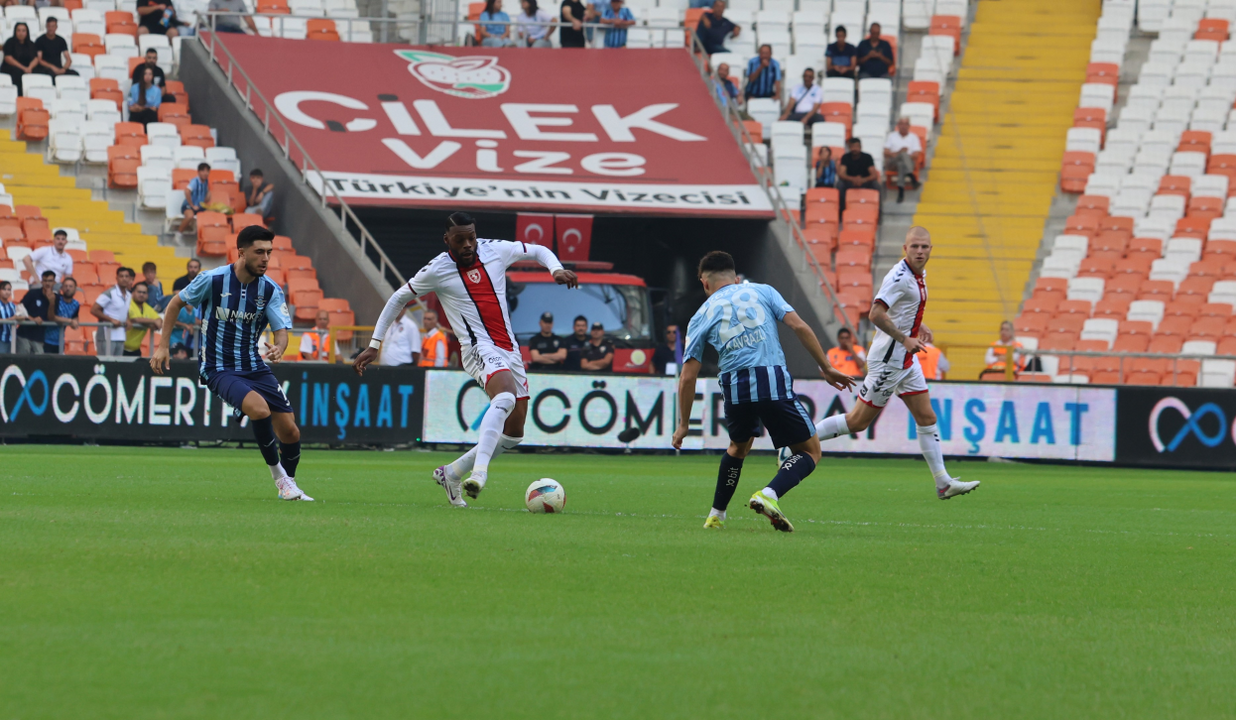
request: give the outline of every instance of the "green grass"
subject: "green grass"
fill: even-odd
[[[1236,714],[1236,480],[1226,474],[969,463],[952,468],[984,485],[970,496],[939,503],[922,462],[830,459],[781,504],[799,531],[780,535],[740,505],[770,477],[773,459],[749,459],[724,532],[703,531],[717,468],[716,457],[504,456],[492,466],[490,486],[470,510],[452,510],[427,475],[446,455],[424,453],[307,452],[298,474],[316,503],[280,503],[256,451],[11,446],[0,449],[0,719],[80,718],[634,718],[1230,718]],[[560,479],[570,494],[566,515],[536,517],[522,511],[523,490],[541,475]]]

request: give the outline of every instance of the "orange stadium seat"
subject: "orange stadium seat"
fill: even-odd
[[[907,88],[906,102],[930,103],[934,109],[934,120],[939,121],[940,93],[939,83],[932,81],[909,81]]]
[[[137,189],[137,170],[141,164],[140,160],[132,158],[118,158],[109,161],[108,182],[109,187],[121,189]]]
[[[1181,195],[1188,199],[1191,191],[1191,179],[1187,176],[1180,176],[1166,175],[1161,178],[1157,194],[1172,195]]]
[[[1203,216],[1194,216],[1190,215],[1178,220],[1176,225],[1174,237],[1190,237],[1204,240],[1208,234],[1212,218]]]
[[[182,169],[178,168],[172,170],[172,177],[173,189],[181,190],[187,187],[193,178],[197,176],[197,171],[193,169]]]
[[[872,258],[871,251],[865,250],[839,250],[836,254],[835,263],[838,270],[845,266],[861,267],[870,269]]]
[[[182,104],[189,107],[189,97],[184,87],[183,82],[169,79],[165,81],[165,86],[164,90],[165,94],[173,96],[178,104]]]
[[[273,249],[281,251],[293,251],[293,245],[290,237],[280,235],[276,235],[273,240]]]
[[[1164,317],[1170,317],[1181,316],[1196,319],[1200,312],[1200,304],[1185,302],[1178,300],[1174,300],[1165,304],[1164,313]]]
[[[92,99],[104,99],[111,100],[117,104],[117,108],[120,109],[124,100],[124,96],[119,87],[117,80],[109,78],[90,78],[89,83],[90,91]]]
[[[294,320],[313,322],[316,318],[318,304],[323,297],[323,293],[319,290],[304,290],[291,293],[295,307]]]
[[[1138,334],[1136,335],[1126,335],[1118,336],[1111,348],[1113,352],[1145,352],[1148,345],[1151,339],[1149,335]]]
[[[1174,297],[1175,287],[1173,282],[1169,280],[1151,280],[1147,279],[1141,281],[1137,296],[1139,300],[1158,300],[1166,302]]]
[[[182,141],[182,144],[207,148],[215,146],[214,140],[209,127],[205,125],[188,125],[179,128]]]
[[[74,33],[72,36],[72,52],[89,55],[92,57],[102,54],[106,54],[106,47],[101,37],[97,34],[83,33]]]
[[[22,140],[39,141],[47,139],[50,114],[44,107],[41,99],[35,98],[19,97],[16,101],[16,112],[18,119],[16,126],[16,137]]]
[[[1198,317],[1220,317],[1228,319],[1232,316],[1232,306],[1225,303],[1204,303],[1198,306]]]
[[[865,248],[869,253],[874,251],[876,239],[874,230],[864,228],[843,230],[838,237],[838,249],[850,249]]]
[[[340,37],[334,21],[329,19],[316,19],[308,19],[306,39],[315,40],[328,40],[339,41]]]
[[[1184,131],[1181,136],[1181,139],[1178,145],[1177,151],[1200,152],[1209,154],[1212,140],[1212,133],[1208,131]]]
[[[1067,291],[1067,280],[1063,278],[1041,277],[1036,280],[1034,294],[1039,295],[1040,291],[1047,292],[1060,293],[1062,297]]]
[[[1213,40],[1219,42],[1223,42],[1228,39],[1229,27],[1229,20],[1218,18],[1203,18],[1198,22],[1198,26],[1193,39],[1204,40]]]
[[[1169,337],[1152,337],[1151,341],[1146,352],[1165,354],[1176,354],[1180,353],[1184,342],[1183,338],[1167,336]]]
[[[1236,259],[1236,241],[1222,240],[1209,240],[1204,247],[1204,257],[1212,256],[1216,258],[1223,258],[1229,260]]]
[[[261,14],[290,14],[290,9],[287,0],[258,0],[257,5],[257,12]]]
[[[1108,216],[1110,201],[1109,197],[1098,195],[1083,195],[1079,198],[1075,211],[1075,216],[1080,216],[1095,217],[1096,223],[1101,223],[1103,218]]]
[[[837,233],[837,225],[833,223],[829,224],[808,222],[803,231],[804,238],[808,244],[808,248],[814,253],[821,252],[825,253],[827,261],[825,265],[831,264],[831,253],[835,245]]]

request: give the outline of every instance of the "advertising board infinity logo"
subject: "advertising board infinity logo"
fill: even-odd
[[[1152,443],[1159,453],[1175,451],[1188,435],[1193,435],[1206,447],[1213,448],[1222,443],[1228,431],[1228,422],[1224,412],[1217,404],[1209,402],[1202,405],[1194,412],[1182,401],[1175,397],[1165,397],[1154,406],[1149,418],[1149,430]],[[1165,445],[1159,435],[1158,422],[1161,414],[1169,408],[1178,411],[1186,421],[1173,438]],[[1201,425],[1201,420],[1209,415],[1213,415],[1218,420],[1218,431],[1212,435],[1208,435]],[[1233,439],[1236,443],[1236,426],[1233,426]]]
[[[49,384],[42,370],[36,370],[27,378],[21,369],[15,365],[10,365],[0,377],[0,417],[6,422],[16,421],[23,407],[27,407],[37,416],[42,416],[47,409],[51,396]],[[10,378],[15,378],[21,385],[21,392],[14,406],[10,418],[5,397],[5,393]],[[42,385],[42,400],[37,405],[30,391],[37,383]]]

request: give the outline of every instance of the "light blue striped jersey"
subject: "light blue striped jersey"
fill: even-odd
[[[12,352],[11,343],[12,333],[15,326],[11,324],[0,324],[0,353]],[[14,303],[10,302],[0,302],[0,320],[14,317],[16,312],[16,307]]]
[[[258,351],[258,342],[267,325],[273,330],[289,329],[292,323],[281,288],[265,275],[246,285],[241,284],[235,273],[233,265],[229,264],[199,275],[178,294],[185,303],[197,307],[201,318],[199,357],[201,376],[205,379],[219,371],[252,371],[266,366]]]
[[[689,323],[684,356],[701,361],[705,343],[712,345],[719,353],[720,384],[727,402],[741,403],[794,398],[791,379],[779,340],[777,325],[793,309],[773,287],[757,283],[746,283],[723,287],[712,295],[698,310]]]

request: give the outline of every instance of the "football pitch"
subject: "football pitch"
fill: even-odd
[[[716,456],[506,455],[494,462],[488,488],[469,510],[452,510],[428,474],[451,455],[419,452],[307,451],[297,480],[316,503],[280,503],[256,450],[7,446],[0,456],[0,718],[639,718],[1207,718],[1236,716],[1236,482],[1230,474],[952,462],[954,474],[984,482],[972,495],[940,503],[922,461],[829,458],[781,504],[798,531],[782,535],[741,506],[773,473],[772,457],[750,457],[724,531],[703,531],[717,470]],[[523,510],[523,490],[544,475],[562,481],[569,495],[564,515],[532,515]]]

